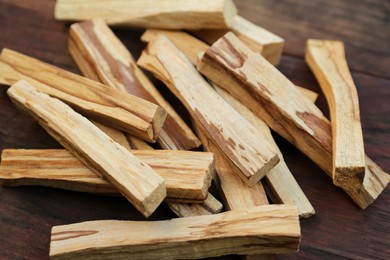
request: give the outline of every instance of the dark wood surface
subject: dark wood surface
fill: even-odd
[[[321,92],[318,84],[303,60],[306,38],[313,37],[345,40],[347,50],[347,56],[359,94],[366,153],[386,171],[390,172],[390,81],[389,77],[390,59],[390,2],[385,0],[332,0],[294,0],[275,1],[271,0],[236,0],[241,15],[284,37],[287,42],[282,61],[278,68],[296,84]],[[301,221],[302,237],[300,253],[278,257],[294,259],[311,258],[390,258],[390,189],[386,189],[375,203],[365,210],[360,210],[343,191],[333,186],[330,178],[291,145],[275,135],[290,168],[316,210],[317,215]],[[142,220],[143,218],[125,199],[90,195],[39,187],[0,188],[0,259],[48,259],[50,231],[52,226],[90,220],[111,219]],[[0,48],[7,47],[38,58],[79,74],[67,51],[68,25],[54,20],[53,15],[54,0],[0,0]],[[19,112],[11,103],[6,94],[6,86],[0,86],[0,148],[59,148],[60,146],[29,117]],[[137,58],[143,46],[138,40],[142,30],[122,29],[113,30]],[[150,220],[175,218],[166,206],[162,205]],[[186,116],[182,107],[160,83],[161,89],[181,112]],[[327,114],[327,105],[322,93],[316,104]],[[238,257],[230,256],[222,258],[236,259]]]

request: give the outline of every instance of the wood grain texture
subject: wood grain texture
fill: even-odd
[[[119,193],[117,189],[103,178],[97,175],[66,150],[60,150],[48,149],[44,150],[8,149],[4,149],[1,156],[0,175],[0,181],[2,185],[14,187],[17,186],[34,185],[51,187],[83,192],[117,195]],[[143,151],[132,150],[131,152],[141,161],[147,164],[154,170],[164,179],[167,190],[167,201],[179,201],[189,203],[201,203],[208,197],[208,190],[214,175],[214,161],[212,153],[162,150],[147,150]]]
[[[362,129],[360,118],[359,100],[357,90],[349,70],[345,56],[344,44],[339,41],[316,40],[310,39],[307,42],[305,59],[311,69],[319,82],[322,89],[326,97],[330,108],[332,131],[332,147],[333,163],[332,176],[334,184],[347,189],[360,189],[364,179],[365,165],[366,165]]]
[[[259,53],[267,59],[271,64],[275,65],[279,64],[281,57],[285,41],[284,39],[269,31],[257,25],[238,15],[234,19],[231,29],[221,30],[209,30],[205,29],[197,30],[192,30],[191,33],[197,37],[211,45],[212,44],[229,31],[233,32],[236,36],[250,48],[255,52]]]
[[[390,124],[388,100],[390,100],[389,80],[371,74],[388,76],[388,55],[383,50],[389,49],[386,35],[388,24],[386,18],[387,2],[380,0],[360,1],[343,0],[337,1],[306,1],[238,0],[239,14],[257,24],[276,33],[286,39],[285,51],[278,69],[295,84],[319,93],[316,105],[327,115],[327,103],[315,78],[303,60],[304,46],[307,38],[329,38],[343,40],[346,45],[348,62],[360,96],[361,116],[366,154],[386,171],[390,171],[390,151],[389,138]],[[272,133],[284,156],[285,161],[318,213],[315,217],[301,220],[302,238],[299,252],[287,255],[278,255],[275,259],[297,259],[314,258],[351,259],[368,258],[387,259],[390,252],[389,232],[390,198],[390,188],[386,189],[373,205],[362,211],[337,187],[333,185],[330,178],[305,156],[277,134]],[[99,196],[40,187],[28,187],[8,188],[0,186],[0,229],[1,259],[48,259],[51,226],[102,219],[144,220],[143,216],[122,197]],[[67,50],[68,32],[69,28],[67,24],[55,21],[53,16],[55,0],[0,0],[0,48],[7,47],[73,72],[80,74]],[[60,145],[43,130],[34,120],[17,110],[7,97],[5,86],[0,86],[0,148],[61,149]],[[143,31],[124,28],[113,28],[115,33],[137,59],[144,45],[138,41]],[[182,117],[187,119],[188,115],[169,91],[162,84],[151,78],[156,86]],[[164,202],[149,219],[154,220],[170,219],[176,217]],[[239,260],[239,256],[232,255],[216,258],[226,260]]]
[[[214,84],[214,87],[219,94],[233,107],[245,117],[250,123],[254,125],[259,132],[263,133],[278,152],[280,160],[278,164],[265,175],[264,180],[266,190],[268,195],[275,204],[283,204],[296,205],[300,218],[306,218],[315,214],[315,210],[294,178],[290,170],[284,161],[283,156],[273,138],[269,128],[264,121],[260,119],[245,106],[227,92]]]
[[[197,148],[200,144],[200,142],[191,130],[171,106],[158,91],[145,75],[138,67],[134,59],[131,54],[105,23],[103,20],[94,20],[73,24],[70,29],[70,37],[68,47],[71,54],[76,63],[84,75],[91,79],[99,81],[108,86],[142,98],[163,107],[167,112],[167,116],[163,126],[156,141],[165,149],[178,150],[191,150]]]
[[[223,28],[230,28],[237,10],[234,4],[231,0],[216,0],[212,1],[202,0],[184,0],[180,1],[162,0],[109,0],[96,2],[92,0],[58,0],[55,9],[55,15],[56,19],[61,20],[73,21],[88,20],[99,18],[105,19],[108,24],[134,27],[151,28],[176,29]]]
[[[225,255],[234,253],[239,254],[276,253],[291,253],[297,251],[300,239],[300,229],[296,208],[289,205],[269,205],[238,211],[230,211],[214,215],[191,217],[166,221],[148,222],[113,221],[114,220],[85,222],[68,225],[53,227],[50,248],[50,258],[55,259],[84,259],[104,255],[113,259],[124,259],[130,257],[134,259],[179,259],[183,257],[191,259]]]
[[[332,159],[331,128],[329,122],[318,108],[294,88],[292,83],[273,66],[260,55],[253,52],[235,37],[233,33],[228,33],[207,50],[198,66],[198,70],[225,89],[248,107],[261,118],[274,130],[285,138],[309,157],[330,176],[332,172]],[[365,208],[374,201],[385,188],[390,180],[390,176],[378,168],[367,166],[365,176],[370,182],[365,183],[371,187],[365,187],[359,190],[345,190],[361,208]],[[367,190],[376,190],[375,195]]]
[[[177,215],[180,217],[188,217],[206,215],[210,215],[219,213],[222,211],[223,207],[222,203],[217,200],[214,196],[209,193],[207,197],[204,201],[203,203],[178,203],[170,202],[168,205],[171,210]]]
[[[229,106],[226,102],[213,91],[211,87],[201,76],[182,52],[178,49],[165,36],[161,36],[151,43],[150,43],[137,62],[140,66],[152,72],[168,86],[171,90],[182,102],[190,113],[201,123],[209,137],[215,141],[219,148],[240,171],[240,177],[249,185],[253,185],[259,181],[268,171],[276,165],[279,160],[277,155],[264,136],[256,132],[254,128],[236,111]]]
[[[16,105],[19,108],[34,117],[46,131],[86,165],[96,174],[104,177],[142,213],[146,216],[150,216],[157,207],[166,196],[166,189],[164,181],[155,171],[105,134],[84,117],[78,114],[63,102],[35,89],[32,85],[25,81],[19,81],[7,90],[7,94]]]
[[[214,141],[205,134],[205,131],[200,123],[193,119],[193,123],[205,150],[213,153],[215,158],[215,163],[216,175],[214,179],[220,196],[227,211],[228,210],[234,210],[247,209],[258,206],[269,204],[268,199],[261,181],[250,187],[240,178],[238,173],[239,169],[227,158],[227,156],[220,151]]]
[[[285,48],[285,52],[290,55],[300,57],[304,56],[305,50],[304,46],[307,39],[311,38],[318,39],[331,39],[343,41],[346,45],[348,60],[350,67],[355,70],[373,75],[389,78],[388,68],[390,67],[390,44],[388,40],[390,35],[388,14],[390,10],[389,1],[375,0],[361,1],[357,3],[351,0],[330,1],[324,0],[307,1],[303,0],[288,0],[276,2],[272,0],[241,0],[236,2],[240,14],[249,20],[287,39]]]
[[[3,49],[0,56],[0,83],[10,85],[21,79],[27,80],[40,90],[47,94],[60,99],[71,105],[77,110],[88,116],[117,128],[133,134],[148,141],[155,142],[158,134],[161,129],[166,117],[166,111],[160,107],[152,103],[132,95],[121,92],[99,83],[82,77],[45,63],[17,52],[7,49]]]

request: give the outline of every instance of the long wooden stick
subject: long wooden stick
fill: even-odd
[[[179,1],[165,0],[102,0],[98,1],[90,0],[57,0],[55,8],[55,17],[59,20],[68,20],[72,21],[89,20],[97,18],[104,18],[108,24],[126,26],[148,28],[181,29],[190,29],[211,28],[215,29],[222,28],[228,28],[232,25],[233,19],[237,12],[237,10],[232,0],[215,0],[211,1],[205,0],[183,0]]]
[[[11,99],[19,108],[33,116],[48,132],[52,136],[93,171],[97,174],[102,175],[124,195],[140,212],[146,216],[150,216],[161,202],[166,196],[166,190],[164,181],[155,171],[113,140],[84,117],[77,113],[64,103],[59,100],[37,90],[31,85],[25,81],[19,81],[8,89],[7,93]]]
[[[308,40],[307,45],[305,59],[311,69],[319,82],[328,102],[331,114],[333,149],[332,153],[333,157],[333,169],[332,173],[333,181],[336,185],[348,189],[356,189],[360,188],[363,182],[366,162],[365,161],[364,143],[360,118],[359,102],[357,90],[349,71],[345,56],[344,43],[337,41]]]
[[[274,141],[267,125],[234,98],[220,88],[217,88],[217,92],[221,95],[238,111],[260,131],[264,133],[271,143],[279,153],[281,160],[265,177],[265,186],[270,197],[275,203],[290,204],[296,204],[300,217],[308,217],[316,213],[312,206],[297,183],[284,161],[282,156]],[[214,153],[216,160],[217,181],[221,196],[227,209],[239,209],[268,204],[267,198],[261,183],[256,184],[254,187],[245,187],[240,179],[236,178],[235,167],[230,165],[226,157],[217,150],[215,145],[212,140],[206,138],[200,129],[196,129],[202,141],[203,146]],[[148,29],[142,36],[142,40],[148,42],[154,41],[158,35],[162,34],[166,36],[180,49],[187,55],[194,65],[198,62],[197,55],[207,49],[208,45],[192,36],[184,32],[179,31],[157,30],[152,30]],[[314,103],[318,95],[311,91],[301,87],[297,87],[304,95]]]
[[[66,150],[36,150],[14,149],[4,149],[1,156],[0,175],[0,182],[5,186],[39,185],[76,191],[106,194],[119,194],[118,190],[112,185],[104,179],[93,172]],[[139,159],[150,166],[153,169],[164,179],[167,190],[167,201],[183,202],[190,203],[201,203],[207,198],[209,186],[214,175],[214,163],[213,154],[202,152],[174,151],[164,150],[149,150],[141,151],[133,150],[132,153]]]
[[[219,148],[239,170],[241,178],[249,185],[253,185],[259,181],[269,170],[275,166],[279,159],[276,153],[269,144],[265,137],[260,134],[236,111],[227,104],[210,86],[195,69],[190,62],[181,51],[174,46],[165,36],[160,36],[157,40],[149,44],[146,50],[145,49],[137,63],[152,72],[166,84],[171,90],[183,103],[191,114],[202,126],[206,130],[206,134],[215,141]]]
[[[198,66],[198,70],[204,74],[239,100],[265,121],[268,125],[298,148],[322,168],[328,175],[332,175],[332,153],[331,128],[329,122],[317,107],[294,88],[292,83],[260,55],[254,53],[232,34],[228,33],[214,44],[205,54]],[[365,208],[375,200],[387,185],[390,179],[389,175],[385,173],[366,156],[366,167],[365,178],[361,190],[345,190],[361,208]]]
[[[263,120],[260,119],[241,103],[227,92],[218,86],[214,85],[217,92],[230,104],[238,111],[261,132],[267,137],[269,141],[279,153],[280,162],[272,169],[268,172],[264,178],[265,184],[265,188],[267,189],[267,193],[271,198],[274,203],[295,205],[298,210],[299,216],[305,218],[309,217],[315,214],[315,210],[296,181],[289,169],[283,158],[283,156],[273,138],[270,130]]]
[[[183,218],[161,221],[150,222],[105,220],[85,222],[61,226],[52,227],[50,250],[50,258],[55,259],[74,259],[97,258],[103,256],[119,259],[131,258],[136,259],[192,259],[219,256],[230,254],[289,253],[297,251],[300,238],[300,228],[296,208],[289,205],[269,205],[238,211],[230,211],[214,215]]]
[[[166,114],[164,109],[150,102],[132,95],[115,90],[110,87],[66,71],[11,50],[3,49],[0,56],[0,82],[7,85],[11,85],[17,81],[23,79],[33,84],[36,88],[45,93],[62,100],[87,116],[135,135],[147,141],[155,142],[158,134],[165,120]]]
[[[272,64],[275,65],[279,64],[281,58],[285,40],[271,32],[253,23],[238,15],[234,19],[232,27],[229,29],[212,30],[206,29],[196,30],[192,30],[191,33],[211,45],[230,30],[232,32],[244,43],[253,51],[260,54]]]
[[[142,98],[163,107],[168,113],[164,124],[157,138],[157,142],[165,149],[178,150],[191,150],[199,147],[200,142],[187,125],[158,91],[139,68],[131,54],[105,23],[101,19],[74,24],[70,28],[70,35],[68,47],[73,58],[80,69],[85,76],[111,87]]]

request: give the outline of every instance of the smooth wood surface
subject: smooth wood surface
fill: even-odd
[[[301,233],[296,208],[290,205],[268,205],[237,211],[230,211],[214,215],[200,216],[163,221],[151,222],[117,221],[107,220],[79,223],[53,227],[50,248],[50,255],[52,259],[88,259],[106,256],[110,259],[195,259],[232,254],[283,253],[291,253],[298,250]]]
[[[229,31],[233,32],[236,36],[255,52],[259,53],[267,59],[270,63],[275,65],[279,64],[283,50],[285,40],[277,35],[249,21],[241,16],[237,15],[234,19],[231,29],[227,30],[209,30],[205,29],[201,30],[192,30],[191,33],[199,38],[204,41],[211,45],[217,40]]]
[[[237,38],[233,33],[229,32],[212,45],[205,53],[196,68],[244,104],[274,130],[299,149],[310,158],[332,178],[332,140],[330,123],[320,110],[311,101],[301,94],[285,76],[259,54],[254,53]],[[377,166],[366,156],[365,179],[361,188],[351,187],[343,188],[358,205],[363,209],[375,201],[375,200],[387,186],[390,180],[390,176]]]
[[[155,142],[159,132],[161,129],[166,117],[166,111],[159,106],[136,96],[121,92],[112,88],[94,81],[74,74],[15,51],[8,49],[2,49],[0,56],[0,83],[8,85],[14,84],[18,80],[26,80],[34,85],[38,89],[43,92],[59,99],[65,102],[85,115],[112,126],[135,135],[138,137],[148,141]]]
[[[176,112],[158,91],[139,68],[131,54],[110,29],[103,20],[94,20],[73,24],[70,29],[70,37],[68,47],[71,54],[76,63],[85,76],[89,78],[103,83],[113,88],[126,92],[144,99],[163,107],[167,112],[167,116],[163,126],[158,135],[157,141],[163,149],[178,150],[191,150],[197,148],[200,144],[200,142],[190,129]]]
[[[94,0],[57,0],[55,11],[55,17],[59,20],[67,20],[76,21],[100,18],[105,19],[109,25],[118,25],[134,27],[151,28],[173,29],[228,28],[232,25],[233,19],[236,14],[237,10],[232,0],[216,0],[212,1],[204,0],[183,0],[179,1],[165,0],[102,0],[97,2]]]
[[[390,169],[390,124],[388,100],[390,100],[390,80],[372,75],[372,73],[388,75],[389,48],[387,38],[389,21],[384,18],[390,7],[383,0],[361,1],[357,2],[348,0],[332,1],[319,0],[307,1],[240,0],[235,2],[239,8],[240,15],[257,24],[285,38],[286,44],[279,68],[293,83],[320,93],[316,103],[327,116],[327,103],[316,80],[304,61],[305,43],[308,38],[339,39],[345,42],[351,73],[359,93],[362,124],[366,153],[388,173]],[[390,188],[386,189],[372,205],[363,211],[354,204],[318,167],[291,145],[273,133],[288,166],[316,210],[316,216],[301,221],[302,235],[300,251],[294,254],[277,256],[277,259],[316,259],[374,258],[387,259],[390,252],[390,206]],[[123,197],[104,197],[40,187],[25,187],[11,188],[0,187],[0,258],[17,259],[48,259],[51,226],[86,221],[106,219],[131,220],[145,220]],[[67,50],[69,25],[54,20],[54,0],[0,0],[0,48],[8,47],[73,72],[80,74]],[[60,145],[53,139],[33,120],[16,109],[5,94],[6,87],[0,86],[0,148],[60,149]],[[139,42],[142,30],[114,29],[114,33],[120,38],[136,59],[145,45]],[[161,83],[155,85],[183,117],[188,119],[188,115],[177,101]],[[154,220],[170,219],[176,215],[163,203],[149,219]],[[218,259],[241,259],[235,256],[226,256]]]
[[[345,53],[344,44],[339,41],[322,40],[308,39],[306,47],[305,61],[306,61],[316,77],[328,102],[331,116],[332,136],[332,153],[333,159],[332,168],[332,176],[334,184],[347,189],[359,189],[363,184],[366,161],[365,163],[364,143],[360,118],[360,111],[358,94],[347,64]]]
[[[119,195],[119,191],[112,185],[103,178],[97,175],[89,169],[76,158],[66,150],[52,149],[47,150],[31,149],[4,149],[1,154],[0,175],[0,183],[5,186],[10,186],[14,187],[28,185],[44,186],[76,191],[103,194]],[[156,150],[132,150],[131,152],[139,159],[150,166],[153,169],[164,179],[167,190],[167,201],[195,202],[200,203],[207,198],[209,186],[214,175],[214,159],[211,153],[192,152],[184,151]]]

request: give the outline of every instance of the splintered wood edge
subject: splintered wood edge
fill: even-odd
[[[176,84],[172,80],[172,71],[167,70],[168,60],[167,56],[171,55],[175,57],[180,61],[182,65],[188,67],[191,72],[193,71],[193,77],[201,84],[213,91],[206,81],[200,75],[180,50],[175,47],[164,35],[159,35],[155,41],[151,42],[143,52],[137,63],[142,67],[153,72],[159,78],[165,82],[172,91],[183,103],[191,113],[201,121],[203,120],[202,124],[209,125],[213,131],[215,126],[209,123],[207,118],[211,118],[209,113],[206,117],[202,116],[196,104],[188,98],[188,92],[186,97],[182,96],[184,89],[178,90]],[[261,135],[257,135],[254,139],[263,148],[261,152],[254,147],[252,143],[250,145],[257,155],[255,160],[251,162],[257,167],[248,169],[249,165],[251,161],[246,157],[245,162],[237,160],[236,154],[230,152],[235,151],[238,157],[240,153],[253,159],[253,152],[248,152],[242,144],[243,140],[235,138],[234,147],[240,147],[239,153],[228,145],[229,141],[226,143],[219,142],[218,145],[224,152],[234,163],[241,170],[243,179],[248,185],[253,186],[271,169],[278,163],[279,159],[278,155],[268,143],[267,139]],[[216,94],[211,93],[218,101],[223,102],[218,104],[223,105],[233,113],[232,115],[236,116],[242,119],[240,124],[247,121]],[[231,132],[227,132],[227,128],[225,124],[224,129],[227,134],[217,137],[219,141],[221,137],[227,139],[224,135],[227,135]],[[249,134],[256,130],[248,123],[248,127],[251,127],[246,134]],[[165,54],[165,63],[163,64],[161,60]],[[177,82],[183,79],[176,77]],[[262,156],[261,162],[259,156]],[[245,136],[246,140],[249,137]]]
[[[67,105],[61,101],[35,89],[32,85],[25,81],[21,80],[14,84],[8,89],[7,94],[15,104],[19,108],[34,117],[47,132],[51,135],[92,170],[97,174],[102,175],[106,178],[142,213],[147,217],[151,215],[166,196],[166,190],[164,180],[147,165],[138,159],[132,154],[114,141],[84,117],[74,111]],[[107,159],[102,161],[97,162],[97,156],[110,149],[110,156],[115,157],[121,165],[120,171],[115,170]],[[87,143],[86,133],[95,139],[94,145],[98,144],[104,151],[97,149],[89,151],[91,144]],[[66,127],[60,117],[67,115],[66,119],[67,125]],[[133,173],[130,175],[122,175],[125,169]],[[74,133],[76,130],[84,134],[84,138],[79,137],[79,133]],[[77,125],[79,128],[70,128],[69,124]],[[142,189],[133,189],[134,186],[141,186]],[[51,110],[50,115],[48,110]]]
[[[356,87],[350,74],[345,55],[344,44],[339,41],[319,40],[309,39],[307,42],[305,60],[311,69],[320,84],[329,105],[331,116],[333,151],[333,162],[332,177],[335,185],[348,189],[360,189],[363,183],[366,163],[364,153],[364,145],[362,129],[360,121],[359,101]]]
[[[176,259],[185,256],[192,259],[234,254],[253,254],[292,253],[298,251],[301,234],[296,207],[289,205],[267,205],[244,210],[232,211],[212,215],[198,216],[153,222],[131,221],[118,221],[112,220],[92,221],[60,226],[54,226],[51,233],[50,254],[51,259],[60,259],[94,257],[109,255],[116,259],[129,257],[136,258],[141,257],[145,259]]]
[[[388,176],[378,165],[373,165],[371,160],[367,160],[366,156],[366,163],[367,161],[366,169],[373,169],[369,171],[366,170],[365,177],[368,181],[364,181],[362,189],[358,190],[350,190],[344,189],[356,203],[363,209],[373,202],[386,187],[388,184]],[[289,140],[314,161],[331,177],[331,167],[332,163],[331,142],[326,142],[327,147],[329,144],[329,148],[319,145],[315,148],[323,153],[318,153],[318,158],[295,143]],[[206,72],[210,69],[214,70],[214,72],[222,72],[226,80],[229,82],[230,86],[237,84],[241,85],[231,77],[229,79],[229,74],[223,72],[223,68],[216,69],[216,64],[207,64],[213,60],[210,60],[204,63],[205,57],[210,58],[203,54],[202,61],[198,65],[198,70]],[[323,127],[330,127],[330,123],[324,116],[323,121]],[[226,34],[231,38],[235,36],[230,33]],[[309,100],[304,104],[308,106],[310,101]],[[328,159],[325,154],[329,151],[329,155]],[[248,52],[247,47],[244,51]],[[300,95],[300,99],[304,96]],[[237,39],[235,42],[239,42]]]
[[[204,215],[208,215],[220,213],[222,210],[223,206],[213,195],[209,193],[206,199],[201,203],[192,204],[186,203],[176,203],[172,202],[168,203],[169,208],[177,215],[180,217],[187,217]]]
[[[159,105],[167,111],[167,116],[161,130],[158,131],[157,141],[163,149],[180,150],[191,150],[199,147],[200,142],[189,127],[164,98],[136,64],[134,59],[130,53],[102,19],[93,19],[95,20],[76,23],[71,25],[69,34],[70,34],[68,45],[69,52],[84,75],[92,79],[100,82],[114,88],[139,96]],[[126,69],[137,84],[133,84],[129,85],[128,80],[116,76],[110,69],[100,64],[103,62],[109,63],[115,60],[115,64],[110,66],[116,67],[116,63],[120,64]],[[107,48],[105,42],[109,42],[114,45],[115,49]],[[100,55],[104,61],[99,61]]]

